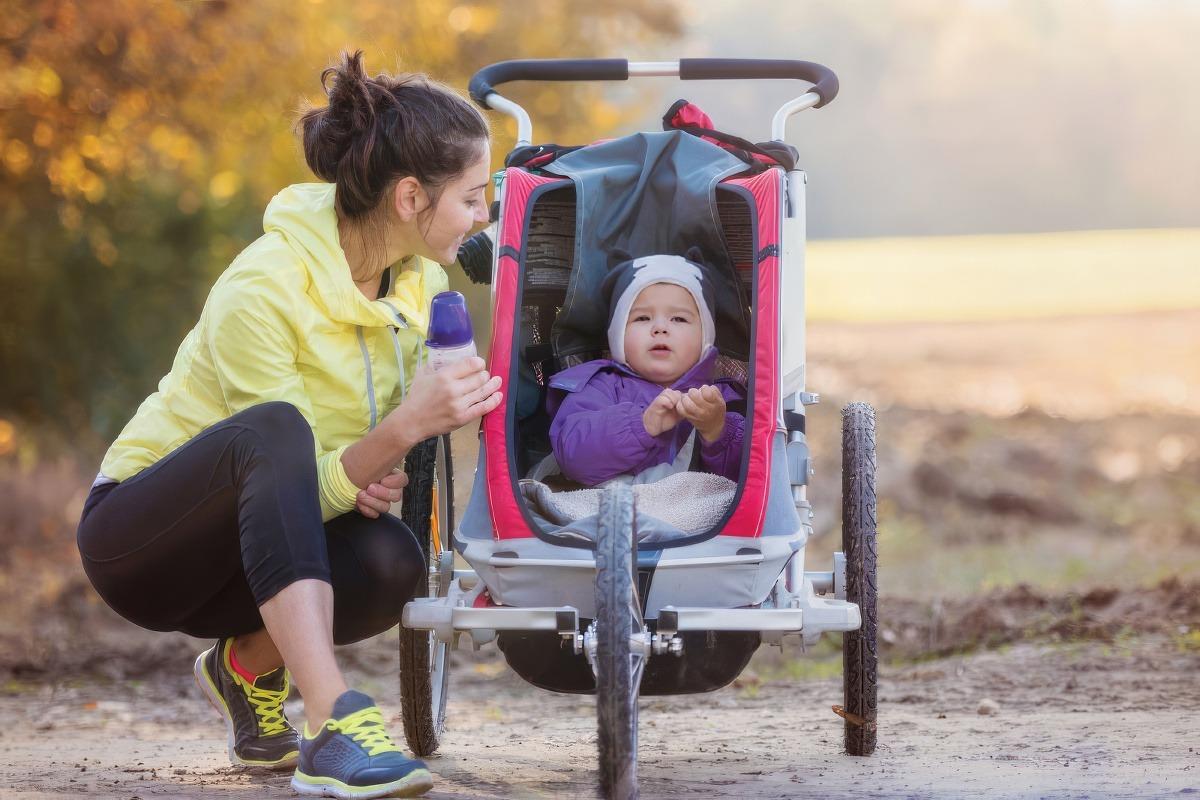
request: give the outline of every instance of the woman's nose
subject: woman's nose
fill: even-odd
[[[480,224],[485,223],[490,221],[489,210],[487,206],[481,203],[475,208],[474,221],[475,223]]]

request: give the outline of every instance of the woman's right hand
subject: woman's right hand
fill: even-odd
[[[395,433],[402,439],[415,443],[436,435],[448,433],[481,417],[499,406],[503,398],[499,390],[501,377],[488,375],[483,358],[476,356],[461,360],[434,372],[424,365],[415,374],[405,399],[397,409],[384,420],[382,424],[395,427]]]

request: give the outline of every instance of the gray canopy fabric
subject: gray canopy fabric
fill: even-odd
[[[576,189],[577,218],[574,264],[562,309],[558,315],[552,333],[555,354],[560,357],[601,351],[605,348],[606,310],[597,300],[599,286],[616,252],[625,252],[627,258],[661,253],[684,255],[691,246],[699,247],[717,285],[716,345],[722,354],[745,361],[748,357],[748,317],[746,297],[726,250],[716,203],[716,184],[723,179],[746,170],[746,164],[727,151],[681,131],[640,133],[573,151],[546,166],[544,170],[570,178]]]

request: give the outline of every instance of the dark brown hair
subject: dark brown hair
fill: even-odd
[[[436,207],[442,186],[465,170],[481,154],[481,145],[489,136],[488,125],[480,113],[457,93],[421,74],[366,76],[360,51],[343,53],[339,63],[322,71],[321,82],[329,101],[327,107],[306,109],[300,120],[306,162],[319,179],[336,184],[335,201],[339,214],[357,222],[377,208],[397,179],[415,176],[431,197],[431,209]]]

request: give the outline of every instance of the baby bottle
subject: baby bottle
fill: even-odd
[[[437,371],[462,359],[477,355],[471,323],[464,296],[456,291],[446,291],[435,295],[431,302],[430,319],[426,344],[427,362],[433,371]]]

